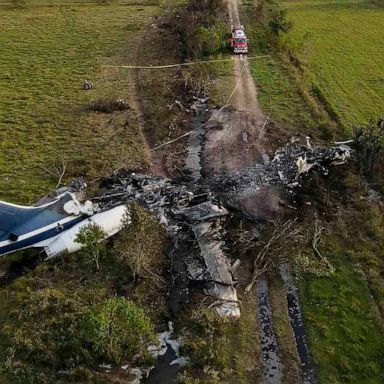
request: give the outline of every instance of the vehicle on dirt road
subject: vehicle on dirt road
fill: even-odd
[[[230,46],[235,54],[247,54],[248,52],[248,40],[246,35],[245,32],[244,26],[236,26],[232,27],[232,33],[230,41]]]

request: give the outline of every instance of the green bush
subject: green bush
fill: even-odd
[[[118,364],[124,361],[131,361],[138,358],[141,361],[148,359],[147,346],[149,342],[154,343],[155,339],[154,328],[150,320],[146,315],[143,309],[139,307],[134,303],[123,297],[108,299],[97,305],[93,308],[85,315],[82,330],[85,334],[89,344],[92,355],[113,363]]]
[[[196,30],[196,46],[194,49],[198,57],[210,56],[211,55],[216,54],[219,50],[223,48],[223,38],[222,34],[220,30],[215,28],[211,29],[201,27]]]
[[[223,0],[191,0],[180,17],[177,27],[180,35],[187,55],[193,58],[202,58],[219,52],[225,45],[225,34],[227,27],[225,6]]]
[[[83,299],[75,292],[67,292],[52,288],[43,289],[38,291],[30,291],[26,287],[25,290],[12,292],[13,309],[3,323],[3,335],[8,339],[10,346],[15,352],[16,357],[29,362],[54,367],[72,367],[81,363],[85,363],[90,358],[83,347],[81,337],[79,336],[80,320],[82,316],[87,310],[87,306]]]
[[[105,243],[103,243],[107,236],[101,227],[93,223],[81,228],[75,240],[75,242],[80,244],[84,247],[77,253],[78,258],[86,265],[95,263],[96,270],[99,271],[100,269],[100,261],[102,257],[106,254]]]
[[[213,310],[205,309],[193,311],[189,322],[190,336],[184,340],[183,348],[191,359],[192,365],[199,368],[209,367],[213,367],[222,369],[227,368],[228,363],[227,359],[229,354],[228,347],[228,335],[231,323],[229,319],[221,317]]]
[[[292,21],[287,19],[287,9],[281,9],[277,3],[272,2],[269,11],[269,20],[268,24],[273,34],[278,35],[281,33],[287,33],[292,29],[293,25]]]
[[[44,370],[50,369],[59,370],[68,369],[91,368],[103,363],[113,363],[128,362],[142,364],[148,362],[147,345],[155,341],[154,327],[142,308],[126,298],[120,297],[108,298],[105,290],[98,288],[89,287],[74,291],[62,289],[46,288],[31,292],[25,285],[21,288],[13,290],[8,299],[13,308],[2,322],[2,332],[8,346],[6,360],[7,373],[17,375],[18,367],[23,366],[26,370],[40,367]]]

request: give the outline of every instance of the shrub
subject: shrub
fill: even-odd
[[[278,35],[281,33],[286,33],[290,31],[292,29],[293,25],[292,21],[287,20],[287,10],[285,9],[281,9],[277,4],[275,5],[272,1],[273,7],[272,5],[269,9],[269,22],[268,24],[273,34]]]
[[[265,38],[268,42],[276,46],[276,44],[280,44],[279,40],[277,37],[283,33],[287,33],[291,30],[293,26],[293,22],[288,19],[288,14],[286,9],[282,9],[279,3],[275,0],[260,0],[255,8],[252,17],[256,19],[263,28],[265,34]]]
[[[12,291],[12,303],[13,309],[2,325],[3,335],[8,341],[7,365],[9,372],[17,373],[17,367],[21,365],[32,368],[41,367],[45,369],[78,369],[84,367],[92,368],[102,363],[119,363],[123,361],[141,364],[147,362],[147,345],[155,340],[154,327],[142,308],[125,298],[121,297],[107,298],[106,292],[100,288],[93,289],[89,287],[78,291],[48,288],[30,292],[28,288]]]
[[[75,240],[75,241],[83,246],[83,247],[78,253],[79,258],[87,265],[88,264],[95,263],[96,269],[98,272],[100,269],[100,260],[102,256],[106,253],[105,249],[105,245],[103,242],[107,235],[102,229],[101,227],[96,224],[90,224],[81,228]]]
[[[184,341],[183,348],[191,359],[192,365],[199,368],[212,367],[224,369],[227,365],[227,358],[229,354],[228,350],[228,337],[231,321],[227,318],[220,317],[214,310],[207,309],[195,310],[192,314],[189,323],[190,335]]]
[[[165,239],[165,234],[164,230],[159,222],[152,214],[136,204],[132,204],[129,209],[131,224],[127,224],[120,237],[116,245],[116,249],[120,260],[132,270],[134,276],[154,276],[156,268],[162,261],[161,257]]]
[[[83,348],[79,334],[79,321],[86,310],[86,303],[74,292],[69,293],[56,289],[48,288],[30,293],[27,289],[20,292],[13,292],[13,308],[8,317],[3,323],[3,334],[8,338],[17,358],[33,364],[40,364],[54,368],[62,366],[70,368],[91,358]]]
[[[147,345],[151,342],[155,342],[154,328],[150,320],[146,315],[143,309],[139,307],[134,303],[123,297],[107,299],[88,312],[85,316],[82,330],[86,337],[93,355],[98,356],[100,360],[106,359],[108,361],[116,364],[126,361],[131,361],[135,359],[142,361],[148,359]]]
[[[209,56],[214,54],[218,52],[223,46],[223,37],[220,31],[216,28],[210,29],[201,27],[196,30],[196,45],[193,49],[198,57]]]
[[[377,119],[370,119],[369,123],[365,125],[354,127],[354,143],[359,167],[364,174],[368,176],[372,176],[372,172],[379,155],[383,153],[384,147],[384,121],[381,117]]]
[[[225,44],[225,35],[227,24],[225,21],[226,13],[223,0],[191,0],[181,16],[177,27],[187,54],[193,58],[201,58],[207,55],[211,55],[217,53]]]
[[[106,113],[112,113],[116,111],[121,111],[129,109],[129,106],[125,100],[111,97],[107,97],[105,98],[101,98],[90,102],[89,106],[90,110],[97,112]]]

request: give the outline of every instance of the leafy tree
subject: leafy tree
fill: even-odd
[[[16,383],[44,383],[31,375],[43,376],[59,370],[66,370],[73,372],[97,366],[101,363],[119,363],[123,361],[136,364],[143,364],[148,361],[147,345],[155,341],[154,327],[142,308],[133,302],[123,297],[108,298],[105,289],[88,287],[77,290],[48,288],[32,291],[28,287],[20,285],[8,294],[8,302],[12,303],[12,309],[6,319],[2,319],[2,337],[8,348],[0,369],[5,374],[10,377],[9,382]]]
[[[268,24],[273,34],[278,35],[281,33],[285,33],[289,32],[292,28],[293,26],[293,22],[287,19],[287,10],[285,9],[281,9],[277,3],[276,6],[271,7],[269,13],[269,22]]]
[[[177,26],[187,54],[193,57],[202,57],[216,53],[225,45],[225,34],[227,29],[226,14],[226,9],[223,0],[190,0],[180,18]]]
[[[106,300],[96,306],[87,313],[85,317],[83,331],[87,334],[87,339],[93,354],[117,364],[127,360],[130,361],[139,355],[139,359],[143,361],[148,357],[146,346],[151,342],[155,342],[154,328],[150,320],[143,310],[134,303],[123,297],[119,297]]]
[[[354,127],[354,142],[356,150],[356,154],[359,166],[362,172],[368,176],[372,176],[374,166],[380,154],[382,154],[384,149],[384,121],[381,117],[377,119],[370,119],[369,123],[365,125]]]
[[[197,56],[201,57],[208,56],[212,55],[218,52],[223,46],[223,36],[220,30],[214,28],[210,29],[201,27],[197,29],[196,34],[195,41],[196,39],[196,45],[194,49]]]
[[[99,271],[100,269],[100,261],[101,257],[105,254],[105,245],[103,242],[107,236],[101,227],[94,223],[87,226],[82,227],[79,232],[74,242],[80,243],[83,247],[79,252],[80,258],[82,258],[85,262],[87,264],[94,262],[96,266],[96,270]]]

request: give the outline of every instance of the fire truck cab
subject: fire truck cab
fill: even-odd
[[[231,48],[232,48],[234,53],[237,54],[247,54],[248,52],[248,41],[247,37],[245,33],[244,26],[234,26],[236,27],[232,27],[232,33],[230,43]]]

